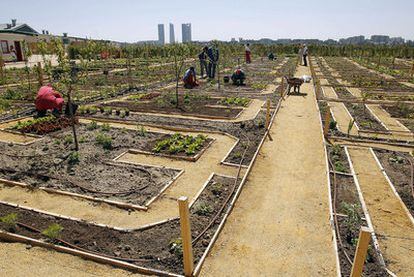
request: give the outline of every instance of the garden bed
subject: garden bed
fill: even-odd
[[[411,165],[407,159],[410,154],[403,154],[403,153],[385,150],[374,150],[374,151],[385,171],[389,177],[397,192],[401,199],[404,203],[412,215],[414,216],[414,197],[412,189],[411,170]]]
[[[113,163],[112,159],[132,148],[137,149],[146,149],[164,137],[164,134],[148,132],[141,128],[134,130],[111,128],[107,125],[98,126],[95,122],[88,125],[79,125],[78,131],[80,150],[77,152],[72,150],[73,139],[72,134],[69,130],[64,131],[53,136],[47,136],[42,139],[27,146],[0,144],[1,153],[0,160],[2,164],[0,175],[4,179],[21,182],[37,188],[41,187],[89,196],[101,199],[126,203],[134,205],[143,205],[149,200],[158,194],[160,190],[175,178],[179,172],[173,169],[126,165]]]
[[[62,130],[70,126],[72,126],[72,122],[78,123],[78,120],[76,118],[74,121],[70,118],[63,116],[57,117],[50,115],[52,116],[48,116],[40,118],[32,119],[25,121],[19,121],[13,126],[8,130],[16,131],[21,133],[25,133],[39,135],[43,135],[57,131]]]
[[[240,114],[243,109],[233,107],[229,108],[221,107],[214,107],[219,101],[206,95],[191,95],[186,93],[186,94],[179,94],[179,104],[177,108],[175,96],[171,94],[162,95],[144,102],[136,101],[116,101],[104,103],[99,107],[109,107],[116,110],[119,109],[126,109],[132,112],[149,113],[172,114],[189,116],[224,119],[236,118]]]
[[[114,259],[120,260],[144,267],[166,271],[174,273],[183,274],[182,259],[182,247],[180,237],[180,229],[178,219],[173,220],[141,230],[125,232],[90,224],[48,215],[0,203],[0,216],[3,218],[14,214],[18,216],[10,224],[0,223],[0,228],[5,231],[10,231],[11,226],[14,233],[30,238],[43,240],[48,242],[91,253],[107,256]],[[206,228],[215,215],[219,213],[220,209],[225,202],[234,192],[235,179],[215,175],[210,181],[190,209],[191,228],[193,240]],[[218,217],[202,236],[193,244],[194,258],[195,264],[199,261],[210,242],[224,214],[222,211]],[[57,232],[51,232],[53,224],[57,224],[53,230],[61,230]],[[43,235],[36,231],[43,231]]]
[[[350,276],[352,265],[347,259],[345,252],[352,262],[356,249],[359,232],[361,226],[367,226],[367,222],[364,217],[364,213],[362,207],[354,180],[351,174],[350,166],[345,152],[343,148],[338,145],[333,147],[328,145],[327,149],[329,158],[334,165],[333,169],[330,165],[329,169],[346,174],[336,174],[336,179],[334,179],[334,174],[330,173],[330,188],[334,207],[336,211],[339,234],[336,229],[336,236],[338,248],[339,259],[341,270],[341,276]],[[385,270],[381,265],[378,254],[375,250],[373,241],[371,240],[366,261],[364,267],[363,274],[366,276],[386,276],[387,274]],[[336,184],[336,196],[335,198],[334,184]]]
[[[369,110],[364,104],[356,103],[344,103],[344,104],[354,119],[357,125],[363,130],[370,130],[374,131],[387,132],[387,129],[373,116]]]

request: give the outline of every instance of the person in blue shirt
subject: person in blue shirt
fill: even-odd
[[[190,89],[191,89],[199,85],[196,79],[196,74],[195,69],[194,67],[190,67],[185,73],[183,78],[184,86],[185,88]]]
[[[214,79],[215,75],[216,68],[219,58],[219,50],[213,47],[209,47],[207,51],[207,56],[209,61],[208,66],[208,76],[210,79]]]

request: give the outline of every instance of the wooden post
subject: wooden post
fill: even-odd
[[[266,125],[266,130],[269,129],[270,121],[270,101],[268,98],[266,101],[266,123],[265,127]]]
[[[354,258],[353,264],[352,266],[351,277],[360,277],[362,274],[363,268],[366,258],[368,248],[371,236],[371,232],[369,228],[363,226],[360,231],[359,236],[356,252]]]
[[[328,109],[325,115],[325,121],[324,128],[323,132],[324,136],[327,136],[329,131],[329,127],[331,119],[331,115],[329,107],[328,108]]]
[[[284,98],[284,79],[286,78],[282,77],[280,89],[280,96],[283,100]]]
[[[0,80],[3,80],[4,78],[4,62],[2,56],[2,54],[0,54]]]
[[[194,269],[193,256],[192,243],[191,230],[189,214],[188,198],[183,196],[178,199],[179,209],[180,222],[183,251],[183,258],[184,270],[185,276],[192,276],[193,270]]]
[[[412,64],[410,76],[413,77],[414,73],[414,60]]]
[[[43,71],[42,67],[41,62],[39,62],[37,63],[37,67],[38,79],[39,87],[42,87],[43,85]]]

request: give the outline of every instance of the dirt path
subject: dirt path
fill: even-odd
[[[348,148],[354,169],[369,213],[376,233],[379,241],[380,248],[386,261],[389,269],[399,276],[411,276],[414,271],[414,225],[407,212],[392,190],[376,161],[371,151],[366,148]]]
[[[138,274],[134,274],[128,271],[113,268],[113,267],[82,259],[73,255],[65,254],[50,250],[38,247],[27,249],[24,244],[16,243],[0,243],[0,276],[25,276],[38,277],[49,276],[84,277],[100,276],[104,277],[117,276],[121,277],[128,276],[143,276]]]
[[[272,141],[266,141],[254,166],[244,189],[220,236],[206,262],[201,275],[208,276],[336,276],[336,256],[329,219],[329,201],[325,158],[319,116],[315,103],[315,97],[311,84],[304,84],[301,91],[309,94],[305,96],[289,96],[282,106],[271,129]],[[296,75],[310,75],[308,68],[300,67]]]

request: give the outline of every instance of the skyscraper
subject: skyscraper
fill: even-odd
[[[183,24],[182,25],[182,41],[183,43],[187,42],[191,42],[192,41],[191,28],[191,23],[185,23]]]
[[[158,24],[158,42],[160,45],[164,45],[165,43],[165,39],[164,24]]]
[[[171,44],[175,43],[175,39],[174,26],[171,22],[169,25],[169,41]]]

